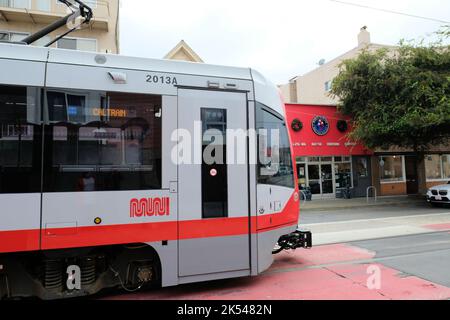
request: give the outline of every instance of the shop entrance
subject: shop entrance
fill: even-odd
[[[321,196],[324,197],[334,197],[333,175],[332,164],[323,163],[325,164],[312,164],[308,165],[309,179],[309,184],[313,197]]]
[[[410,195],[414,195],[419,193],[419,187],[417,170],[417,166],[418,158],[415,156],[406,156],[405,159],[405,166],[407,190],[407,194]]]
[[[301,157],[297,158],[297,167],[299,182],[299,186],[301,190],[310,190],[313,199],[322,199],[335,198],[337,191],[348,186],[348,187],[352,188],[352,168],[351,157],[341,156],[343,157]]]

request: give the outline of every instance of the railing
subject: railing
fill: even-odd
[[[369,195],[371,190],[375,191],[374,192],[374,199],[376,204],[377,200],[377,191],[376,187],[372,186],[370,186],[369,188],[368,186],[366,193],[367,203],[370,203],[370,199]]]
[[[0,7],[15,9],[21,9],[25,11],[23,12],[34,11],[60,14],[62,15],[67,13],[67,7],[63,4],[56,1],[58,0],[38,0],[34,1],[24,0],[0,0]],[[106,19],[111,17],[110,5],[109,1],[105,0],[83,0],[87,5],[92,7],[94,13],[94,17]]]
[[[300,192],[303,196],[303,201],[301,202],[301,206],[305,205],[307,201],[307,196],[305,192],[301,190],[300,191]]]

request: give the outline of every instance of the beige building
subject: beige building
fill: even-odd
[[[377,189],[378,195],[389,196],[389,195],[426,194],[427,188],[446,183],[450,180],[450,143],[432,147],[422,160],[411,150],[400,148],[392,148],[388,150],[376,149],[371,159],[372,185]],[[319,67],[304,75],[295,77],[286,84],[279,86],[287,103],[310,105],[329,105],[336,106],[339,100],[330,95],[333,80],[339,73],[339,66],[343,60],[356,58],[360,52],[365,49],[372,51],[385,48],[394,52],[397,47],[371,43],[370,34],[364,26],[358,35],[357,47],[328,62],[321,61]]]
[[[169,53],[164,56],[164,59],[173,60],[185,61],[190,62],[204,63],[204,62],[196,52],[183,40],[181,40]]]
[[[0,0],[0,41],[20,41],[25,37],[40,30],[50,24],[65,16],[69,13],[67,6],[61,3],[57,0]],[[85,0],[84,2],[93,9],[94,16],[88,27],[84,26],[81,30],[77,30],[52,46],[61,48],[108,53],[119,53],[119,0]],[[63,27],[34,43],[33,45],[42,46],[68,31],[68,27]]]
[[[286,102],[293,103],[321,105],[336,105],[337,100],[330,95],[330,92],[333,79],[338,75],[340,63],[344,60],[356,57],[362,50],[367,49],[373,51],[383,48],[393,48],[395,47],[371,43],[371,36],[366,27],[362,27],[358,36],[358,41],[356,47],[340,56],[328,62],[321,61],[320,66],[314,70],[301,76],[297,76],[290,80],[288,84],[278,86],[281,90]]]

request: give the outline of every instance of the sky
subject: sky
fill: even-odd
[[[255,68],[273,82],[279,84],[287,83],[293,77],[304,74],[318,67],[318,62],[322,59],[329,61],[357,46],[357,36],[361,27],[367,26],[373,43],[396,45],[400,39],[418,39],[426,37],[439,29],[444,23],[399,15],[346,5],[329,0],[160,0],[121,0],[121,18],[120,22],[121,54],[149,58],[163,58],[180,40],[184,39],[206,63]],[[450,22],[450,0],[346,0],[357,4],[422,16]]]

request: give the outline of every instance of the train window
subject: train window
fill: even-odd
[[[10,86],[0,85],[0,193],[29,193],[40,192],[41,160],[41,144],[40,103],[40,89],[28,87]]]
[[[272,185],[294,188],[294,178],[292,161],[290,145],[287,127],[283,117],[276,113],[260,103],[257,103],[256,114],[258,137],[258,183]]]
[[[87,92],[52,90],[48,90],[46,94],[49,119],[49,124],[45,126],[44,192],[78,192],[101,191],[141,190],[161,189],[161,136],[162,96],[91,91]]]
[[[202,155],[203,153],[202,174],[202,215],[204,219],[213,218],[220,218],[228,216],[228,173],[226,161],[226,141],[227,119],[227,114],[225,109],[221,109],[201,108],[201,115],[203,131]]]

